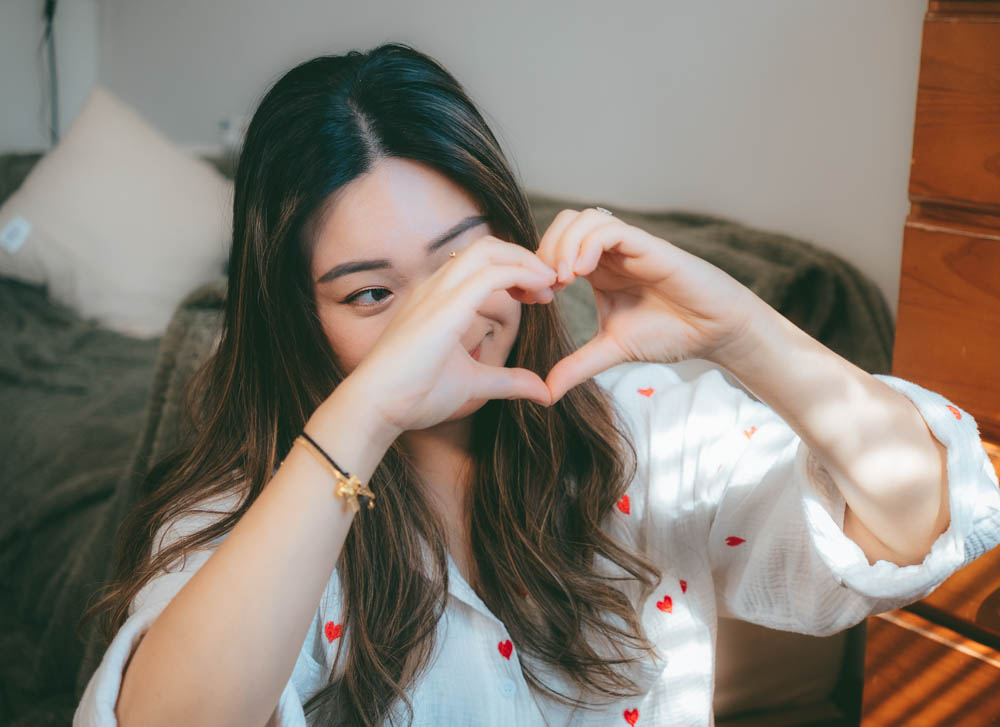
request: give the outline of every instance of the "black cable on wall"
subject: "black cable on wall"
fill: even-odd
[[[49,86],[51,122],[50,127],[50,141],[53,146],[59,141],[58,88],[53,21],[57,0],[45,0],[43,15],[45,26],[44,41],[48,46]]]

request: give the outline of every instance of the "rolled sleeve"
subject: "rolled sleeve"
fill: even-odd
[[[937,393],[897,377],[876,375],[878,379],[908,397],[919,410],[935,438],[946,447],[946,472],[951,520],[946,530],[936,539],[921,564],[901,566],[881,559],[870,565],[862,549],[842,532],[846,502],[827,472],[802,443],[799,456],[805,475],[796,479],[802,487],[803,508],[812,543],[838,583],[864,596],[874,599],[887,599],[893,608],[924,598],[953,573],[1000,543],[1000,490],[996,473],[983,446],[975,418]]]
[[[74,714],[72,727],[103,727],[117,724],[115,709],[126,664],[145,633],[159,614],[154,609],[144,609],[131,615],[121,627],[105,652],[101,662],[88,683]]]
[[[936,438],[945,446],[951,520],[948,529],[936,541],[921,564],[902,566],[882,560],[870,565],[861,547],[842,532],[846,502],[832,479],[805,443],[773,410],[721,376],[705,374],[706,402],[731,413],[724,428],[743,433],[744,440],[731,448],[730,456],[716,476],[704,471],[707,490],[716,503],[708,535],[710,559],[715,580],[720,614],[774,628],[821,636],[847,629],[870,615],[901,607],[926,596],[951,574],[1000,542],[1000,493],[995,472],[982,445],[974,418],[935,393],[896,377],[877,375],[879,379],[908,397],[918,407]]]
[[[130,607],[130,614],[113,638],[86,687],[74,714],[73,727],[105,727],[118,724],[115,711],[126,666],[140,642],[165,607],[209,556],[210,552],[199,552],[188,555],[183,571],[165,572],[151,580],[137,595]]]
[[[206,547],[190,552],[174,561],[146,584],[136,595],[129,607],[129,615],[107,647],[100,663],[90,678],[74,713],[72,727],[110,727],[118,725],[115,711],[126,667],[142,639],[165,608],[189,580],[208,560],[228,534],[224,533]],[[320,678],[319,665],[303,663],[302,655],[280,696],[275,709],[267,723],[268,727],[303,727],[307,724],[300,695]],[[156,550],[163,550],[178,540],[202,529],[237,505],[234,494],[209,502],[209,508],[192,512],[161,527],[154,539]]]

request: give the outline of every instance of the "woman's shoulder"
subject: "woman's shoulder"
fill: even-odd
[[[158,552],[178,541],[206,528],[237,510],[242,503],[245,493],[241,486],[235,485],[222,492],[206,495],[161,525],[154,536],[153,545],[154,552]],[[224,534],[214,540],[212,545],[217,545],[226,536]]]

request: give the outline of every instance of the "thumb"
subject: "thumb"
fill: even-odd
[[[511,399],[520,398],[532,400],[546,406],[550,405],[551,398],[548,386],[538,375],[528,369],[491,366],[476,363],[471,388],[472,397],[488,399]]]
[[[550,371],[546,379],[546,383],[551,393],[552,404],[556,403],[567,391],[597,374],[623,361],[621,350],[610,337],[602,333],[598,334],[573,353],[556,363]]]

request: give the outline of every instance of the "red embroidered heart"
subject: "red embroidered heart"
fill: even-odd
[[[728,546],[737,546],[745,542],[745,539],[735,536],[728,536],[725,541]]]
[[[622,512],[626,514],[630,514],[630,499],[628,495],[624,494],[617,504],[618,509]]]
[[[625,721],[634,726],[637,721],[639,716],[639,712],[637,708],[634,708],[630,710],[628,709],[624,710],[623,714]]]
[[[682,593],[686,593],[687,588],[687,584],[686,580],[680,580],[680,588],[681,586]]]
[[[509,660],[512,652],[513,646],[511,640],[507,639],[509,640],[499,642],[498,647],[500,654],[505,658]]]
[[[672,612],[672,599],[669,595],[665,595],[662,600],[656,603],[658,609],[664,612]]]
[[[956,419],[961,419],[962,415],[960,411],[953,405],[947,405],[947,408],[952,412]]]
[[[332,621],[328,621],[325,626],[325,634],[329,642],[332,642],[341,635],[341,624],[336,624]]]
[[[756,426],[752,426],[749,430],[744,430],[744,434],[748,439],[751,438],[757,429],[757,427]]]
[[[651,387],[647,388],[641,388],[637,390],[640,394],[647,397],[651,397],[654,392],[654,388]]]

